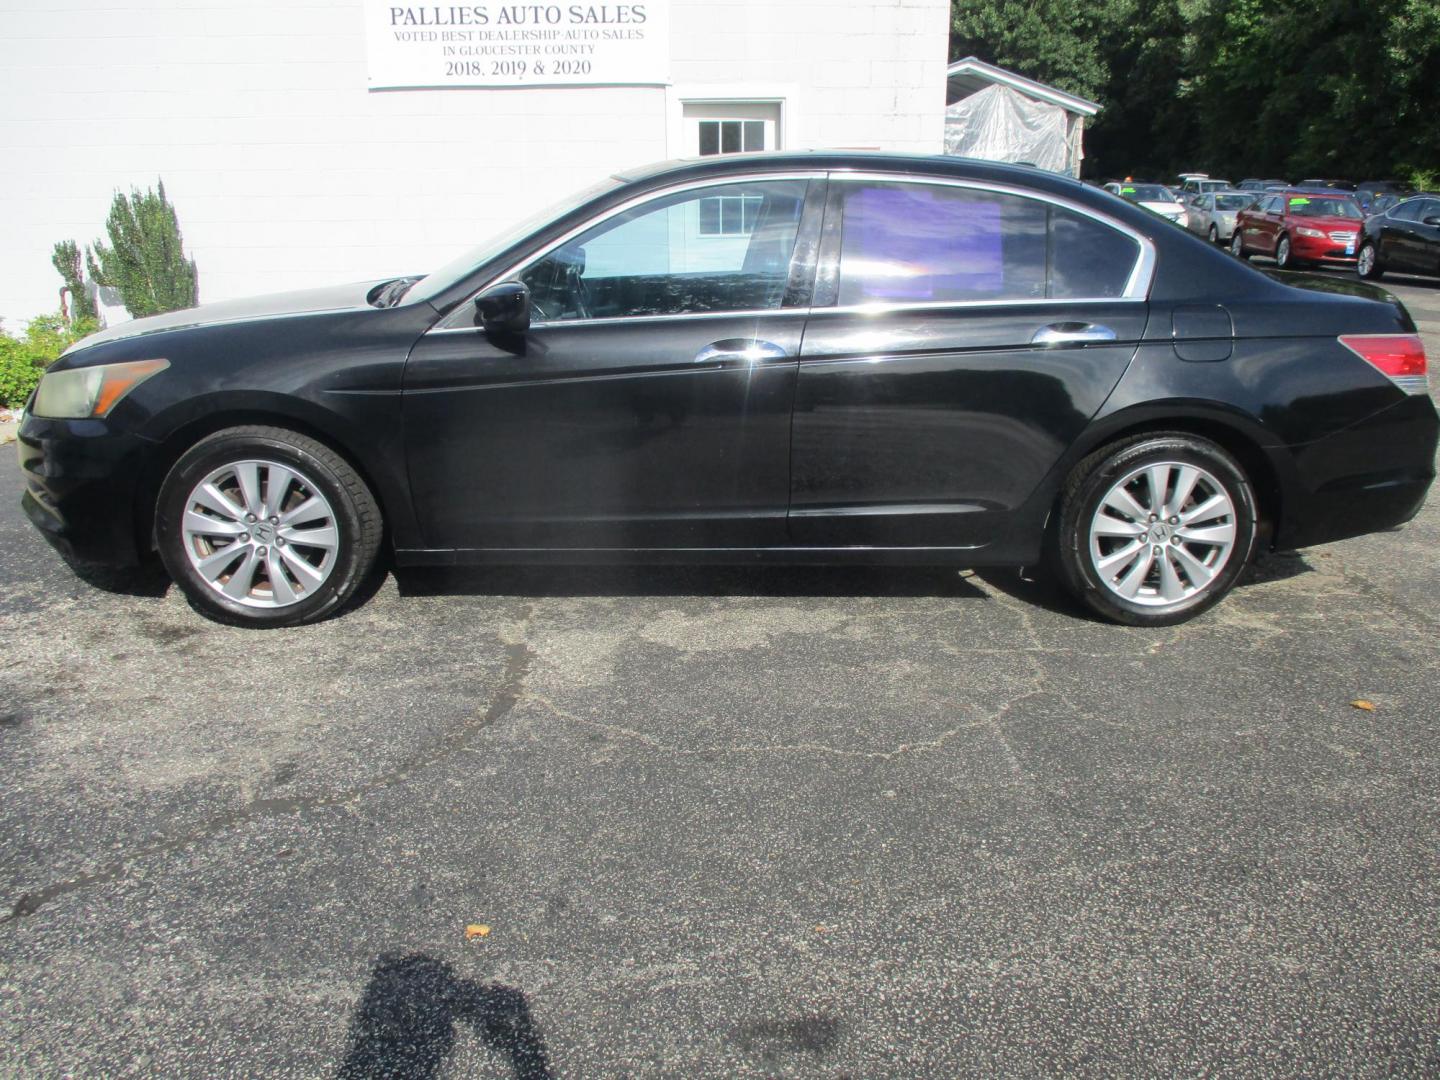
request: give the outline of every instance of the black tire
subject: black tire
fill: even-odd
[[[1053,542],[1058,575],[1069,591],[1090,609],[1108,620],[1133,626],[1166,626],[1188,621],[1218,603],[1240,578],[1254,555],[1259,519],[1252,486],[1241,465],[1224,449],[1208,440],[1184,433],[1159,433],[1137,436],[1100,448],[1075,466],[1065,484]],[[1118,483],[1138,469],[1163,462],[1196,466],[1225,489],[1233,507],[1234,540],[1227,559],[1212,579],[1203,587],[1187,581],[1185,586],[1195,588],[1193,594],[1172,603],[1128,601],[1103,580],[1091,552],[1091,525],[1104,499]],[[1138,538],[1143,548],[1149,540]]]
[[[1361,246],[1357,259],[1356,269],[1359,277],[1369,280],[1377,280],[1383,277],[1385,272],[1373,243],[1365,242]],[[1371,254],[1371,258],[1368,272],[1365,268],[1366,262],[1364,256],[1367,251]]]
[[[1293,256],[1290,238],[1283,233],[1277,241],[1275,256],[1277,268],[1284,270],[1291,270],[1296,269],[1301,265]]]
[[[1231,254],[1241,261],[1248,261],[1250,256],[1246,251],[1244,247],[1243,236],[1241,230],[1237,227],[1232,235],[1230,247]]]
[[[196,609],[213,620],[231,625],[258,628],[298,626],[319,621],[339,611],[375,569],[383,535],[383,518],[372,492],[350,463],[326,445],[296,432],[279,427],[247,426],[222,430],[206,437],[182,455],[162,483],[155,514],[155,540],[165,568]],[[223,595],[200,574],[187,551],[185,534],[181,527],[192,492],[200,482],[216,470],[237,462],[257,459],[293,469],[328,502],[333,514],[333,527],[338,536],[326,579],[285,607],[255,607]]]

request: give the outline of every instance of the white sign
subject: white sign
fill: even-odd
[[[573,84],[652,85],[669,83],[669,0],[635,0],[625,3],[510,4],[506,3],[422,4],[398,0],[366,0],[366,30],[370,88],[557,85]]]

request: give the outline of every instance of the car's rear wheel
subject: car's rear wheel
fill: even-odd
[[[1230,246],[1230,250],[1231,254],[1242,261],[1248,261],[1249,256],[1245,249],[1241,230],[1237,227],[1232,236]]]
[[[1292,257],[1290,237],[1281,235],[1276,250],[1276,264],[1281,269],[1293,269],[1296,265]]]
[[[270,427],[238,427],[220,431],[198,442],[177,461],[162,486],[156,509],[156,542],[166,569],[198,610],[219,622],[252,627],[293,626],[317,621],[339,610],[374,569],[383,532],[379,507],[365,482],[345,459],[318,441],[289,430]]]
[[[1361,246],[1357,256],[1357,274],[1362,278],[1373,280],[1382,278],[1384,271],[1379,262],[1378,255],[1373,244],[1367,242]]]
[[[1066,484],[1055,539],[1062,578],[1073,593],[1095,612],[1116,622],[1146,626],[1170,625],[1190,619],[1217,603],[1243,574],[1255,547],[1257,515],[1252,488],[1240,464],[1220,446],[1190,434],[1143,435],[1099,450],[1078,464]]]

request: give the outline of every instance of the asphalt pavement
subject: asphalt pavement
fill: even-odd
[[[1165,630],[1097,624],[1049,589],[1009,573],[819,569],[516,570],[391,576],[363,606],[319,627],[257,634],[207,623],[153,573],[88,585],[68,570],[23,519],[13,458],[0,466],[0,1067],[4,1076],[468,1076],[1420,1076],[1440,1071],[1440,753],[1436,740],[1440,499],[1405,529],[1266,560],[1228,601],[1194,623]],[[1440,357],[1440,286],[1393,284],[1423,325],[1431,355]]]

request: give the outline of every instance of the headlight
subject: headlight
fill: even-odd
[[[166,359],[152,359],[66,370],[46,373],[42,378],[34,400],[33,414],[42,417],[64,419],[103,417],[137,385],[170,366]]]
[[[1297,226],[1295,230],[1298,235],[1315,238],[1325,239],[1325,233],[1320,230],[1304,226]]]

